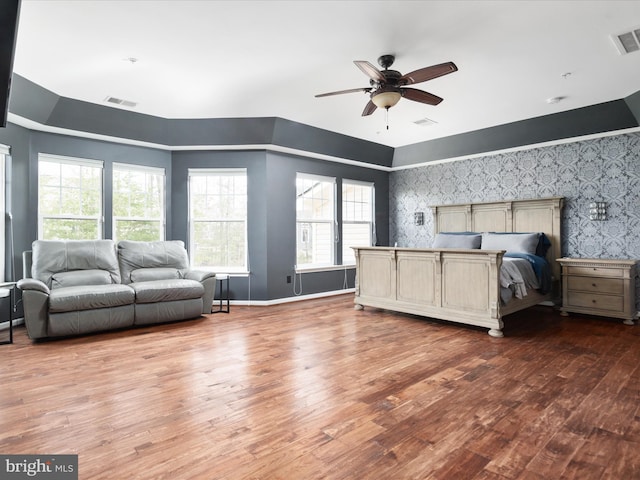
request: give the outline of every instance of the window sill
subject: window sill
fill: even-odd
[[[221,275],[226,275],[229,277],[248,277],[250,274],[250,272],[244,271],[245,272],[231,271],[232,272],[226,271],[214,271],[214,273]]]
[[[345,265],[336,265],[317,267],[299,267],[301,268],[295,267],[295,274],[302,273],[325,272],[328,271],[341,271],[347,269],[354,269],[356,268],[355,264],[349,264]]]

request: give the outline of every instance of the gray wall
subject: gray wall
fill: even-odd
[[[565,205],[562,216],[563,224],[562,256],[640,259],[640,133],[632,133],[527,150],[397,171],[390,174],[390,222],[391,240],[408,247],[430,247],[433,240],[433,217],[429,207],[433,205],[559,196],[565,197]],[[588,204],[593,201],[605,201],[608,206],[608,219],[604,221],[591,221],[588,217]],[[416,210],[425,212],[425,225],[413,226],[413,214]]]
[[[406,146],[395,149],[393,166],[398,167],[501,150],[570,138],[637,127],[638,121],[630,108],[630,104],[634,106],[637,101],[633,95],[626,100],[618,100],[604,103],[484,129]]]
[[[231,299],[264,301],[294,296],[293,283],[296,254],[296,241],[295,180],[297,172],[331,176],[336,177],[340,187],[342,178],[374,182],[376,190],[376,210],[379,244],[388,244],[388,173],[377,170],[264,151],[184,151],[173,153],[172,198],[173,226],[172,237],[187,242],[187,213],[188,204],[187,177],[189,168],[248,168],[248,241],[250,277],[233,277],[231,284]],[[340,271],[306,273],[302,275],[302,295],[343,289],[345,272]],[[350,269],[347,273],[347,284],[350,289],[354,287],[354,271]],[[287,276],[292,276],[292,283],[287,283]],[[300,293],[299,278],[296,290]]]
[[[29,130],[9,123],[6,128],[0,128],[0,143],[11,146],[11,156],[7,163],[6,174],[6,211],[12,214],[13,241],[10,236],[11,231],[10,224],[6,223],[6,233],[5,244],[8,248],[14,242],[14,257],[10,257],[10,248],[5,249],[5,279],[10,280],[14,279],[11,270],[11,264],[15,265],[16,278],[22,278],[22,267],[21,254],[26,245],[30,245],[32,240],[26,227],[31,214],[29,210],[29,162],[30,140],[31,136]]]
[[[393,148],[275,117],[251,118],[168,119],[142,114],[132,111],[75,100],[59,96],[14,73],[10,105],[10,112],[47,126],[64,128],[71,130],[175,147],[176,151],[181,146],[234,145],[274,145],[344,158],[357,161],[390,167],[393,159]]]
[[[375,182],[378,244],[385,245],[398,241],[401,245],[421,246],[430,245],[429,223],[416,231],[411,222],[413,211],[426,211],[429,204],[554,195],[567,196],[564,255],[639,257],[639,221],[630,212],[639,210],[637,175],[638,170],[637,135],[628,135],[499,155],[441,165],[397,171],[390,174],[375,167],[402,167],[433,161],[638,126],[640,92],[620,100],[403,147],[392,148],[278,118],[240,119],[164,119],[61,97],[15,74],[9,111],[43,125],[170,146],[173,152],[160,148],[145,148],[28,130],[11,124],[0,130],[0,142],[12,146],[10,205],[13,213],[17,276],[21,277],[20,252],[29,248],[37,233],[37,156],[39,152],[104,160],[106,189],[109,193],[112,162],[138,163],[167,169],[167,238],[187,240],[187,171],[188,167],[247,166],[249,174],[249,246],[251,277],[234,280],[232,287],[234,298],[264,300],[293,296],[293,284],[285,283],[295,264],[295,172],[336,176],[339,184],[343,178]],[[181,146],[261,145],[265,144],[354,160],[375,168],[366,168],[265,151],[181,151]],[[342,289],[344,271],[302,274],[302,294]],[[611,220],[597,226],[584,220],[584,203],[597,197],[610,203]],[[111,198],[105,197],[105,236],[111,236]],[[347,272],[347,285],[353,286],[353,271]]]
[[[165,168],[169,180],[171,176],[171,153],[165,151],[124,145],[69,136],[30,131],[10,123],[6,129],[0,129],[0,142],[11,146],[11,159],[7,172],[10,176],[10,184],[8,193],[7,211],[11,211],[13,218],[13,236],[16,279],[23,278],[21,251],[31,249],[31,244],[37,237],[37,195],[38,173],[38,153],[44,153],[90,159],[102,160],[104,164],[105,195],[104,200],[105,226],[105,238],[111,238],[112,229],[111,220],[111,198],[108,193],[111,189],[112,167],[114,162],[135,164]],[[167,182],[167,203],[170,204],[171,192],[171,183]],[[168,233],[171,227],[171,210],[167,211]],[[5,278],[11,278],[7,269]],[[12,240],[7,237],[7,246]]]

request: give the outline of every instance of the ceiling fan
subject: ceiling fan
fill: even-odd
[[[370,78],[370,87],[350,89],[314,95],[317,97],[321,97],[358,92],[370,93],[370,99],[364,109],[362,116],[369,116],[378,108],[383,108],[387,110],[398,103],[402,96],[410,100],[431,105],[438,105],[443,99],[433,94],[405,86],[427,81],[457,71],[457,67],[452,61],[419,69],[403,75],[399,71],[389,70],[395,59],[395,55],[383,55],[378,58],[378,64],[385,69],[381,71],[367,61],[354,61],[355,65]]]

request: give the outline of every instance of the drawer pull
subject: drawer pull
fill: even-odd
[[[594,283],[592,283],[592,287],[596,287],[596,284]]]
[[[595,305],[596,301],[595,298],[594,300],[593,298],[592,303],[594,303]]]

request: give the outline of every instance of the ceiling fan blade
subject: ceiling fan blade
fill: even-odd
[[[367,116],[372,114],[377,108],[377,106],[370,100],[365,107],[362,113],[362,116]]]
[[[419,83],[439,77],[454,72],[458,70],[457,66],[452,62],[448,62],[419,69],[401,76],[398,82],[401,85],[407,85]]]
[[[385,82],[386,80],[384,76],[377,68],[367,61],[354,61],[355,65],[366,75],[372,79],[377,82]]]
[[[402,88],[401,90],[403,97],[413,101],[419,102],[431,105],[437,105],[444,100],[442,98],[427,92],[422,91],[417,89],[409,88]]]
[[[369,93],[372,89],[373,88],[367,87],[365,88],[360,88],[350,89],[332,92],[320,94],[315,95],[316,98],[337,95],[350,93],[361,92]]]

